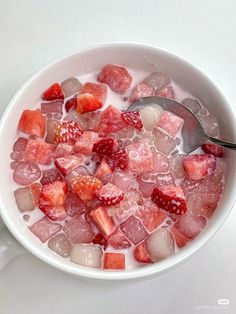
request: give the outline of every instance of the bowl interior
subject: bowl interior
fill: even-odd
[[[170,74],[174,81],[199,99],[208,109],[214,115],[219,119],[221,132],[225,139],[236,140],[236,127],[234,115],[225,99],[216,87],[204,74],[187,62],[169,53],[156,48],[133,44],[109,44],[77,52],[54,62],[37,73],[20,89],[7,108],[2,118],[0,128],[0,147],[2,147],[0,157],[1,170],[0,183],[0,209],[2,217],[10,230],[21,243],[34,254],[50,264],[70,273],[86,277],[105,279],[124,279],[141,277],[159,273],[175,265],[188,257],[205,243],[215,232],[223,222],[229,213],[233,205],[235,196],[235,187],[234,183],[236,179],[235,167],[236,161],[234,152],[228,150],[226,156],[227,162],[230,166],[226,172],[225,188],[219,205],[205,230],[188,246],[177,254],[159,263],[123,272],[105,272],[101,270],[83,268],[68,261],[58,256],[39,243],[37,239],[29,232],[17,209],[12,192],[15,188],[9,167],[11,150],[16,136],[16,127],[22,110],[26,108],[34,108],[35,103],[39,101],[39,94],[55,81],[61,82],[66,78],[76,75],[80,75],[99,69],[108,63],[122,64],[131,68],[150,72],[154,70],[159,70]]]

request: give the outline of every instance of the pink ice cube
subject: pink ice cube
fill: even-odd
[[[130,191],[126,193],[124,198],[120,203],[119,205],[115,206],[115,210],[117,219],[120,221],[124,221],[125,220],[129,217],[137,210],[138,210],[139,206],[138,204],[141,198],[140,193],[136,191]]]
[[[177,155],[171,158],[171,172],[176,179],[182,179],[184,178],[186,174],[184,169],[183,166],[182,162],[185,155]]]
[[[70,192],[66,195],[66,197],[64,202],[64,206],[66,211],[69,216],[74,216],[83,214],[87,209],[87,206],[85,202],[81,200],[77,194]]]
[[[154,96],[155,94],[155,93],[154,89],[150,86],[144,83],[139,83],[133,90],[129,100],[130,103],[132,103],[139,99],[143,97]]]
[[[83,133],[75,144],[75,151],[81,153],[85,155],[90,155],[92,152],[93,144],[98,141],[99,137],[98,133],[96,133],[91,131],[87,131]]]
[[[183,119],[168,111],[164,111],[158,123],[158,127],[159,127],[162,129],[173,138],[177,136],[177,135],[181,130],[183,126],[184,122],[184,120]]]
[[[50,113],[58,113],[62,114],[62,110],[63,100],[53,100],[55,101],[46,102],[42,102],[41,105],[41,113],[45,114]]]
[[[154,172],[157,173],[164,173],[168,172],[170,167],[170,163],[169,158],[165,155],[161,153],[155,151],[153,152],[154,156]]]
[[[15,143],[14,143],[13,147],[13,151],[16,152],[21,152],[25,150],[28,140],[26,138],[20,137],[20,139],[19,137]]]
[[[102,259],[103,253],[102,249],[99,245],[89,244],[76,244],[72,246],[71,256],[71,260],[72,262],[83,266],[95,268],[100,268],[102,264]]]
[[[21,212],[30,211],[34,210],[35,206],[33,201],[33,197],[31,191],[29,187],[23,187],[25,188],[20,188],[15,191],[14,192],[15,199],[19,210]]]
[[[74,147],[72,144],[68,143],[59,143],[56,148],[54,152],[54,158],[57,159],[55,158],[67,157],[71,154],[72,154]]]
[[[47,119],[46,136],[45,141],[50,144],[54,144],[55,142],[55,135],[54,130],[55,126],[58,121],[59,120],[53,119]]]
[[[126,172],[121,171],[117,170],[113,173],[113,174],[111,182],[123,191],[126,192],[129,187],[135,180],[135,179],[133,175]]]
[[[174,180],[173,176],[169,173],[165,174],[158,174],[156,177],[156,185],[159,186],[170,185],[174,185]]]
[[[75,217],[69,222],[64,225],[63,229],[69,240],[73,243],[90,243],[95,235],[95,234],[92,227],[90,223],[89,223],[81,216],[77,217]]]
[[[152,87],[156,92],[160,90],[166,86],[170,84],[170,77],[166,73],[158,72],[153,72],[142,82]]]
[[[48,243],[48,247],[53,251],[59,255],[63,257],[69,257],[70,255],[71,249],[71,245],[69,241],[66,236],[62,233],[61,233],[57,235],[56,235],[49,240]]]
[[[147,231],[139,220],[133,216],[130,216],[127,220],[120,225],[120,227],[123,232],[129,240],[135,244],[139,243],[140,242],[145,239],[148,235]]]
[[[57,181],[62,181],[62,177],[59,171],[55,168],[50,168],[52,169],[47,169],[42,171],[42,177],[40,181],[41,184],[44,185]]]
[[[72,77],[65,80],[61,83],[61,87],[64,93],[65,97],[66,98],[71,96],[79,92],[82,87],[82,85],[79,80],[74,77]]]
[[[61,230],[62,226],[60,224],[53,222],[50,220],[45,216],[44,217],[35,223],[29,228],[34,235],[40,239],[40,241],[44,243],[45,242],[54,235]]]
[[[186,238],[191,239],[195,238],[204,228],[206,224],[206,218],[202,216],[194,216],[189,213],[182,215],[176,223],[175,226]]]
[[[154,137],[155,135],[154,144],[155,146],[158,151],[166,155],[168,155],[175,149],[176,145],[175,140],[167,134],[162,130],[160,128],[156,128],[155,130],[154,128]]]

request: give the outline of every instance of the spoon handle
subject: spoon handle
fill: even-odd
[[[221,146],[235,150],[236,150],[236,144],[234,143],[229,142],[218,139],[217,138],[209,137],[209,139],[211,142]]]

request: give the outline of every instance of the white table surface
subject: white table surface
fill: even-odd
[[[9,100],[26,79],[43,65],[56,57],[75,49],[102,42],[113,41],[131,41],[152,44],[169,50],[186,58],[196,64],[212,78],[225,94],[232,106],[236,106],[236,61],[236,18],[236,0],[150,0],[140,1],[122,0],[118,1],[106,0],[69,0],[65,1],[59,0],[0,0],[0,114],[3,111]],[[169,273],[148,281],[105,284],[87,282],[72,278],[41,262],[27,252],[10,263],[0,273],[0,314],[72,314],[77,313],[88,314],[93,313],[110,314],[119,313],[152,314],[156,313],[165,314],[225,313],[230,314],[236,313],[236,247],[235,243],[236,208],[234,208],[228,220],[214,238],[188,262]],[[218,306],[217,299],[228,298],[231,303],[226,307]]]

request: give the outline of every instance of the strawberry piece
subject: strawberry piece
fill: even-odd
[[[95,175],[94,173],[95,177],[96,177],[100,179],[101,181],[106,182],[110,181],[112,173],[112,171],[106,162],[104,158],[101,163],[96,170]]]
[[[18,130],[26,133],[29,134],[35,135],[39,137],[43,137],[45,134],[46,125],[46,121],[45,117],[41,114],[40,110],[24,110],[19,121],[18,126]]]
[[[132,81],[132,77],[124,67],[119,66],[111,64],[107,64],[102,70],[99,74],[97,78],[98,81],[106,84],[114,91],[121,94],[124,94],[130,86]]]
[[[173,88],[171,86],[167,86],[163,88],[157,92],[156,93],[155,95],[161,97],[173,99],[175,99],[175,96]]]
[[[101,201],[103,205],[115,205],[119,203],[124,197],[124,192],[120,189],[111,183],[107,183],[107,184],[100,188],[97,192],[97,198]]]
[[[80,91],[80,94],[84,94],[88,93],[94,96],[98,97],[102,104],[105,103],[107,95],[107,86],[103,84],[94,83],[90,82],[86,82],[88,83],[85,83]]]
[[[80,114],[84,114],[86,113],[95,111],[101,108],[103,104],[102,103],[97,96],[92,95],[92,94],[87,93],[85,94],[81,94],[77,96],[77,104],[76,111]]]
[[[90,213],[90,215],[93,219],[95,223],[99,229],[104,235],[108,236],[114,231],[115,227],[115,225],[113,219],[108,215],[106,209],[103,207],[101,206],[96,209],[92,210]]]
[[[107,240],[103,235],[102,233],[99,233],[93,238],[92,243],[97,244],[103,247],[105,251],[105,249],[106,249],[108,245],[108,241]]]
[[[39,199],[39,202],[40,206],[43,205],[63,205],[66,195],[68,188],[66,183],[61,181],[56,181],[52,183],[50,183],[48,184],[43,186],[42,189]]]
[[[40,139],[29,139],[25,150],[24,159],[26,161],[33,162],[41,164],[46,165],[50,164],[52,159],[54,150],[55,150],[55,146],[51,144],[49,144]]]
[[[153,88],[144,83],[141,83],[137,85],[132,92],[131,96],[130,97],[129,102],[132,103],[136,101],[141,98],[150,96],[154,96],[155,94],[155,92]]]
[[[175,239],[175,241],[178,247],[181,248],[185,246],[187,244],[188,240],[176,227],[172,226],[171,231]]]
[[[97,190],[101,188],[101,181],[98,179],[92,176],[86,175],[82,176],[75,177],[72,181],[71,186],[73,191],[83,200],[92,200],[94,197],[97,191]]]
[[[206,154],[193,154],[195,155],[190,155],[186,156],[183,160],[183,166],[185,170],[188,177],[193,180],[200,180],[208,175],[212,174],[216,167],[216,159],[214,156]]]
[[[67,194],[64,202],[64,206],[66,211],[68,215],[72,217],[77,215],[81,215],[87,211],[87,204],[83,201],[81,200],[77,194],[70,192],[68,193]]]
[[[130,247],[131,245],[130,241],[126,238],[122,231],[117,227],[113,233],[107,238],[108,242],[113,248],[118,249],[125,249]]]
[[[145,242],[142,242],[136,246],[133,252],[134,257],[138,262],[147,263],[152,263],[152,262],[148,254],[146,247]]]
[[[219,157],[220,158],[224,156],[224,151],[223,147],[222,147],[218,145],[216,145],[212,143],[206,143],[202,145],[202,148],[205,153],[212,155],[216,157]]]
[[[44,92],[42,96],[42,99],[46,100],[50,101],[48,100],[64,99],[64,96],[63,91],[59,84],[60,83],[55,83],[52,85],[45,91]]]
[[[76,109],[77,105],[77,98],[75,97],[72,98],[66,101],[65,106],[66,112],[68,112],[73,109]]]
[[[62,220],[66,217],[66,213],[65,209],[63,205],[39,205],[40,210],[50,219],[53,221],[58,221]]]
[[[55,138],[55,142],[57,143],[64,142],[62,143],[69,142],[76,142],[82,134],[83,132],[76,121],[60,121],[58,122],[57,122],[54,128]]]
[[[60,171],[63,175],[65,175],[69,173],[72,169],[80,165],[83,161],[83,157],[82,155],[78,155],[76,156],[72,156],[57,158],[55,161],[55,165]]]
[[[39,199],[42,189],[42,187],[40,183],[36,182],[37,183],[33,183],[30,187],[31,192],[33,197],[33,199],[35,206],[38,206],[39,204]]]
[[[121,224],[120,223],[120,228],[128,239],[132,242],[132,243],[137,244],[143,240],[148,236],[148,234],[146,230],[143,226],[141,222],[136,218],[134,216],[130,216],[126,221]]]
[[[133,127],[139,131],[141,131],[143,126],[142,121],[141,121],[139,112],[131,111],[129,112],[123,112],[121,115],[122,120],[128,125],[132,126]]]
[[[112,154],[108,160],[107,159],[108,164],[113,171],[116,169],[120,169],[124,171],[127,169],[128,161],[128,156],[125,150],[124,149],[120,149]]]
[[[184,120],[183,119],[168,111],[164,111],[163,114],[162,114],[157,126],[164,130],[164,131],[172,137],[176,137],[181,130],[184,124]]]
[[[113,153],[115,141],[111,138],[104,138],[93,144],[93,146],[92,151],[96,153],[97,153],[98,156],[109,156]]]
[[[185,213],[187,210],[186,199],[183,191],[181,187],[178,187],[171,185],[167,186],[162,186],[156,187],[154,188],[151,196],[154,203],[155,203],[161,208],[173,214],[181,215]]]
[[[74,148],[76,153],[77,152],[78,152],[85,155],[89,155],[92,153],[93,145],[98,141],[99,137],[98,133],[97,133],[90,131],[85,131],[80,137],[75,144]]]
[[[104,254],[104,269],[125,269],[125,254],[121,253],[113,253],[109,252]]]

